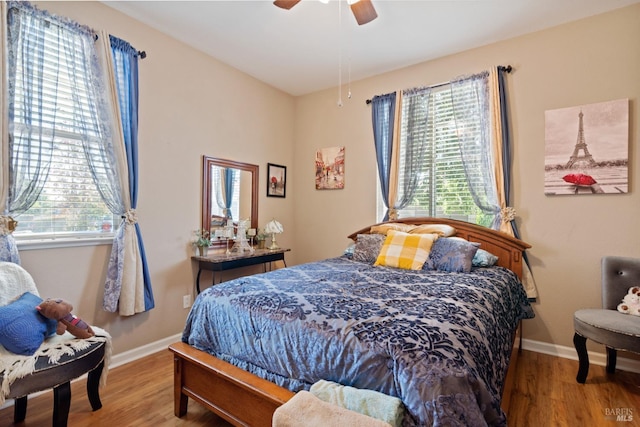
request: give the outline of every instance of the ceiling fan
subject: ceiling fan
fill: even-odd
[[[363,25],[377,18],[377,13],[373,5],[370,0],[348,0],[348,2],[356,20],[359,25]],[[272,3],[278,7],[289,10],[298,3],[301,1],[299,0],[276,0]],[[320,1],[326,2],[329,0],[321,0]]]

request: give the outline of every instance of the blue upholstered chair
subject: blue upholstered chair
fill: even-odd
[[[617,307],[627,293],[630,287],[640,286],[640,259],[612,256],[602,258],[602,309],[582,309],[575,312],[574,317],[574,343],[579,359],[579,368],[576,380],[580,383],[585,383],[589,368],[589,361],[586,346],[586,340],[588,339],[606,346],[607,354],[606,373],[615,373],[617,350],[629,351],[640,354],[640,316],[625,314],[617,311]]]
[[[99,394],[99,387],[102,376],[108,368],[106,362],[110,354],[110,338],[107,333],[85,340],[77,339],[68,333],[43,340],[48,330],[39,336],[39,342],[36,341],[39,325],[34,326],[33,317],[38,318],[33,302],[29,298],[27,304],[19,306],[18,320],[0,332],[0,341],[13,350],[0,346],[0,384],[4,385],[0,393],[0,404],[6,399],[14,399],[14,423],[21,423],[26,417],[28,395],[53,388],[53,407],[52,426],[57,427],[67,426],[71,395],[70,381],[88,373],[87,390],[90,405],[94,411],[102,407]],[[0,262],[0,323],[6,320],[6,312],[16,313],[15,307],[26,295],[39,301],[38,291],[30,275],[21,267],[12,263]],[[9,340],[10,330],[16,330],[19,338]],[[14,352],[25,350],[21,357]],[[25,368],[30,371],[25,375]]]

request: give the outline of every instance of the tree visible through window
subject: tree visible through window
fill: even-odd
[[[100,138],[102,130],[99,116],[91,89],[93,83],[92,67],[86,37],[79,37],[75,28],[70,28],[64,23],[55,23],[40,16],[31,18],[29,24],[9,25],[9,42],[11,49],[9,76],[10,95],[12,104],[10,111],[10,151],[12,174],[42,174],[39,184],[43,187],[35,203],[26,211],[14,216],[20,222],[14,235],[18,238],[46,238],[111,233],[114,225],[114,217],[102,200],[88,166],[83,144],[90,146]],[[25,19],[18,11],[11,20]]]
[[[468,180],[473,180],[475,176],[465,174],[458,136],[459,131],[453,108],[451,85],[447,84],[431,89],[428,94],[417,91],[403,97],[412,96],[421,97],[422,108],[409,108],[410,103],[403,101],[401,115],[399,170],[398,177],[398,188],[402,190],[404,176],[402,172],[406,166],[405,151],[409,142],[416,139],[407,137],[412,134],[425,133],[426,142],[418,172],[417,188],[411,201],[402,209],[398,210],[398,217],[426,216],[451,218],[475,223],[490,227],[493,216],[485,214],[475,204],[469,188]],[[466,123],[468,132],[474,132],[483,124],[479,122],[472,124]],[[382,200],[378,200],[378,217],[383,218],[385,208]]]

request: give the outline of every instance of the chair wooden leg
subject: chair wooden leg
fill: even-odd
[[[14,400],[14,423],[19,423],[25,420],[28,400],[28,396],[24,396]]]
[[[99,410],[102,406],[99,393],[99,387],[100,379],[104,366],[104,360],[94,369],[88,373],[87,386],[87,392],[90,403],[93,411]]]
[[[589,360],[587,351],[586,346],[586,338],[582,336],[575,332],[574,335],[573,342],[578,355],[579,361],[579,368],[578,373],[576,379],[578,383],[585,384],[589,369]]]
[[[66,427],[69,413],[71,396],[71,387],[69,381],[54,388],[53,399],[54,399],[53,420],[53,427]]]
[[[606,372],[611,374],[615,373],[616,361],[617,357],[617,353],[616,349],[608,347],[606,347],[607,351],[607,359]]]

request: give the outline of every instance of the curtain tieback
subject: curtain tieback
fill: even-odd
[[[5,215],[0,215],[0,235],[7,235],[13,233],[13,232],[16,228],[18,224],[18,221],[15,221],[11,216]]]
[[[398,214],[397,209],[393,208],[389,208],[389,220],[397,220],[398,218]]]
[[[501,215],[501,219],[503,223],[507,223],[512,221],[515,220],[516,214],[515,208],[511,207],[506,207],[502,208],[500,213]]]
[[[127,211],[126,211],[124,215],[121,217],[124,219],[125,223],[130,225],[134,225],[138,222],[137,218],[137,214],[135,210],[136,209],[131,209]]]

